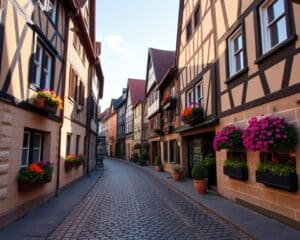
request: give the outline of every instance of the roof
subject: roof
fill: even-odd
[[[128,79],[128,89],[130,92],[131,100],[131,104],[134,105],[144,97],[145,85],[146,81],[145,80],[137,79]]]
[[[154,74],[155,72],[156,81],[159,83],[162,79],[166,73],[175,63],[175,51],[163,50],[159,49],[149,48],[149,53],[151,57],[153,66]]]

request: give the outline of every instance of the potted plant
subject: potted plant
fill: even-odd
[[[142,148],[140,147],[142,147],[140,143],[135,143],[133,147],[134,150],[138,150]]]
[[[144,149],[142,149],[139,156],[139,165],[143,166],[146,165],[148,158],[148,154],[146,150]]]
[[[217,132],[213,142],[214,149],[215,151],[219,151],[223,149],[236,150],[244,150],[244,148],[242,136],[242,130],[239,129],[232,125],[227,125],[229,126],[225,126],[221,131]]]
[[[162,172],[162,164],[161,160],[159,156],[156,156],[155,158],[155,162],[154,163],[156,171],[160,172],[161,170]]]
[[[234,178],[242,180],[247,180],[248,178],[248,174],[247,161],[243,160],[245,159],[241,159],[235,158],[237,159],[229,159],[225,160],[223,168],[223,173],[228,176]]]
[[[298,177],[296,173],[295,161],[282,162],[275,157],[273,155],[272,161],[261,161],[257,168],[256,173],[256,180],[257,182],[265,184],[267,186],[278,188],[293,192],[297,191],[298,187]]]
[[[79,166],[83,164],[83,163],[86,159],[84,154],[79,154],[76,159],[76,166]]]
[[[195,124],[200,123],[203,121],[204,115],[204,110],[201,105],[195,104],[191,104],[189,107],[185,108],[181,116],[182,121],[186,124],[194,125]]]
[[[196,192],[200,194],[204,194],[206,192],[207,186],[207,172],[205,166],[199,161],[192,169],[192,175],[194,179],[194,187]]]
[[[38,91],[34,96],[33,99],[33,101],[36,107],[43,109],[48,112],[53,114],[56,113],[57,109],[57,108],[62,109],[63,107],[63,103],[62,99],[58,96],[56,95],[54,91],[50,91],[45,89],[45,90]]]
[[[27,191],[35,187],[40,186],[49,182],[52,180],[52,176],[53,168],[52,164],[50,162],[42,161],[38,161],[40,162],[33,163],[27,166],[26,168],[22,168],[19,172],[17,176],[18,186],[18,190],[21,191]]]
[[[297,133],[294,127],[286,122],[283,118],[277,117],[264,117],[259,120],[255,117],[250,119],[248,128],[244,130],[242,136],[244,145],[246,149],[250,151],[273,152],[279,151],[286,152],[294,150],[297,143]]]
[[[216,165],[215,167],[216,160],[215,156],[212,154],[208,154],[204,156],[202,160],[202,165],[206,168],[207,172],[208,182],[208,186],[217,184],[216,183]]]
[[[70,155],[67,155],[64,162],[64,166],[65,170],[69,170],[75,166],[76,164],[77,156],[73,154],[68,154]]]
[[[172,176],[175,181],[181,181],[183,179],[183,175],[184,173],[183,168],[179,165],[175,165],[173,168]]]

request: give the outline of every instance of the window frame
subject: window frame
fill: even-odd
[[[227,75],[229,79],[230,78],[242,72],[247,68],[246,51],[245,37],[243,29],[244,29],[242,25],[239,26],[239,27],[235,29],[231,35],[227,38],[227,62],[228,68],[227,66],[228,71]],[[236,64],[237,55],[242,53],[242,57],[241,68],[237,71]],[[243,39],[241,40],[242,46],[237,50],[236,51],[234,46],[235,42],[240,36]]]
[[[193,14],[194,24],[194,28],[198,27],[200,25],[201,21],[201,12],[200,5],[198,4],[195,9],[194,13]],[[198,15],[198,21],[196,21],[197,17]]]
[[[194,101],[194,90],[195,89],[191,88],[186,92],[186,107],[192,106],[191,105]],[[191,96],[190,103],[188,99],[189,98],[189,94],[191,93],[192,94]]]
[[[53,55],[42,42],[39,38],[38,38],[35,45],[34,56],[33,65],[34,63],[34,71],[32,83],[38,89],[43,89],[47,88],[48,89],[52,89],[54,77],[55,59]],[[50,59],[50,70],[45,68],[46,59],[46,55],[48,58],[48,65]],[[39,57],[38,61],[36,58],[37,54],[37,49],[39,46]],[[44,77],[45,73],[48,75],[45,79]]]
[[[290,38],[292,34],[289,22],[289,16],[288,5],[287,1],[283,0],[265,0],[259,7],[258,12],[259,16],[260,34],[261,52],[263,55],[266,54],[271,51]],[[272,46],[271,39],[271,33],[269,33],[269,29],[270,25],[276,24],[279,21],[284,18],[285,20],[286,34],[286,38]],[[272,20],[270,24],[267,11],[269,7],[273,5],[273,4],[278,1],[282,1],[283,4],[284,12],[275,19]]]
[[[21,168],[25,167],[31,164],[36,161],[33,161],[33,151],[37,149],[39,149],[39,156],[38,161],[41,160],[42,160],[44,144],[44,133],[40,131],[32,129],[29,129],[25,128],[24,131],[23,136],[22,151],[22,155],[21,162],[20,164]],[[40,143],[39,148],[34,147],[34,135],[39,135],[40,137]],[[28,134],[29,138],[28,139],[28,143],[27,148],[24,148],[24,135],[27,134]],[[26,164],[23,164],[23,153],[24,149],[26,149],[28,150],[26,160]]]
[[[196,103],[202,105],[200,106],[204,107],[204,85],[202,79],[200,82],[195,85],[195,101]],[[197,87],[200,86],[201,97],[198,96]],[[199,101],[200,98],[200,103]]]
[[[186,33],[186,42],[188,42],[192,37],[193,33],[193,29],[192,20],[190,19],[187,24],[186,27],[185,31]]]

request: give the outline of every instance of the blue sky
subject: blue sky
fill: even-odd
[[[102,47],[101,62],[105,79],[104,92],[103,100],[100,103],[103,111],[109,106],[111,98],[118,98],[121,94],[122,88],[126,87],[128,78],[132,78],[145,79],[146,73],[146,64],[148,47],[170,50],[175,50],[177,29],[179,0],[97,0],[96,14],[97,18],[96,26],[97,40],[102,42]]]

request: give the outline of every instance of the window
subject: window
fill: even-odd
[[[76,50],[78,50],[80,42],[79,38],[76,32],[74,32],[73,35],[73,44]]]
[[[186,97],[186,103],[187,105],[186,104],[187,107],[191,105],[193,102],[193,89],[191,89],[187,92]]]
[[[79,154],[79,150],[80,140],[80,135],[77,135],[76,138],[76,146],[75,151],[77,156]]]
[[[175,85],[173,85],[170,89],[170,96],[172,97],[176,97],[175,94],[176,94],[175,89]]]
[[[82,81],[81,82],[78,76],[75,72],[73,68],[71,66],[70,70],[69,83],[69,97],[77,104],[78,108],[78,110],[83,110],[85,94],[85,88]]]
[[[170,143],[170,162],[177,163],[179,164],[180,163],[179,156],[179,149],[178,144],[176,140],[171,140]]]
[[[168,143],[169,142],[165,141],[163,143],[163,153],[164,159],[163,160],[164,162],[168,162]]]
[[[71,142],[71,134],[68,133],[67,135],[66,144],[66,155],[69,155],[70,154]]]
[[[186,29],[186,41],[187,41],[191,38],[192,34],[192,22],[191,21],[187,24]]]
[[[36,45],[35,55],[34,60],[34,79],[33,84],[40,89],[45,89],[43,88],[51,89],[52,81],[52,76],[54,60],[52,55],[43,47],[39,41],[38,41]]]
[[[200,8],[198,5],[194,13],[194,27],[197,27],[199,25],[200,21]]]
[[[195,95],[196,103],[200,104],[203,108],[204,104],[203,91],[203,82],[200,82],[197,86],[196,84],[195,91]]]
[[[228,50],[229,70],[229,76],[232,76],[240,71],[245,68],[244,59],[243,39],[242,31],[240,27],[238,30],[234,32],[232,36],[228,39]]]
[[[56,18],[57,8],[57,1],[55,0],[39,0],[39,4],[42,10],[47,13],[53,22],[55,22]]]
[[[42,160],[42,149],[43,139],[43,135],[42,133],[31,130],[25,130],[24,132],[23,139],[22,158],[21,166],[24,167],[34,162],[36,162]]]
[[[287,39],[288,35],[287,28],[286,16],[285,5],[285,0],[269,0],[264,3],[260,8],[261,33],[262,39],[262,49],[264,54],[280,43]]]

